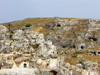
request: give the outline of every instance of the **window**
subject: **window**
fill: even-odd
[[[24,64],[24,68],[27,68],[27,64],[25,62]]]

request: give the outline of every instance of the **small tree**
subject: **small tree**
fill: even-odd
[[[13,31],[10,32],[13,34]]]
[[[82,64],[82,61],[79,61],[80,64]]]
[[[27,47],[30,48],[30,46]]]
[[[24,27],[30,27],[32,25],[28,24]]]
[[[13,35],[11,34],[9,36],[11,39]]]

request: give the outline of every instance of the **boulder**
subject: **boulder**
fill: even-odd
[[[44,66],[48,65],[47,64],[47,63],[44,59],[42,62],[43,67]]]
[[[65,63],[65,67],[68,68],[70,67],[70,64],[69,63]]]
[[[90,61],[84,61],[83,64],[83,68],[87,70],[92,70],[90,71],[94,70],[97,71],[98,69],[98,63]]]
[[[0,26],[0,34],[2,34],[8,32],[8,30],[5,26],[1,25]]]
[[[76,68],[81,69],[83,68],[83,65],[81,64],[76,64]]]
[[[38,38],[38,33],[37,32],[33,32],[31,35],[32,40],[33,39]]]
[[[24,37],[24,31],[20,30],[15,30],[12,36],[12,39],[19,40],[23,39]]]
[[[56,68],[57,68],[57,59],[50,59],[49,68],[52,68],[50,69],[54,68],[53,69]]]
[[[42,59],[37,59],[37,62],[36,63],[40,65],[42,63]]]

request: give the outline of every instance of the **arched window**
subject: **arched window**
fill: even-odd
[[[27,68],[27,64],[25,62],[24,64],[24,68]]]

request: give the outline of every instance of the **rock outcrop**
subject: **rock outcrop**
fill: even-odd
[[[32,27],[33,27],[31,24],[31,27],[23,27],[17,30],[16,30],[9,32],[8,33],[8,29],[5,26],[1,25],[0,26],[0,70],[1,68],[0,73],[5,74],[10,74],[12,75],[11,72],[14,74],[23,75],[47,75],[84,75],[88,74],[92,75],[98,75],[99,67],[99,61],[100,63],[99,59],[98,61],[100,53],[99,47],[100,48],[99,43],[100,45],[100,35],[99,37],[100,31],[100,20],[96,20],[90,19],[85,21],[81,20],[83,21],[72,19],[68,20],[62,19],[57,19],[53,21],[51,21],[44,26],[43,28],[48,30],[46,33],[46,34],[35,32]],[[95,60],[90,59],[88,58],[93,58],[91,57],[95,57]],[[22,73],[21,71],[26,71]],[[3,72],[6,71],[7,73]],[[19,73],[17,72],[18,70],[19,72]]]

